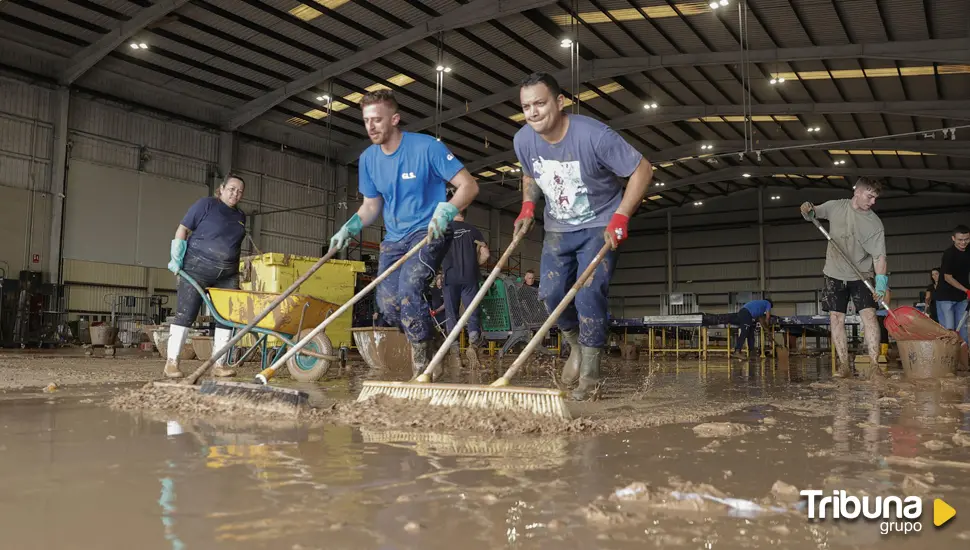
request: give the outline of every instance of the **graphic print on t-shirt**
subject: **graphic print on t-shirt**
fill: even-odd
[[[547,160],[540,157],[533,160],[533,172],[536,176],[536,182],[542,190],[548,203],[550,216],[561,222],[572,225],[580,224],[592,220],[595,216],[588,199],[588,189],[582,181],[580,161],[567,161]]]

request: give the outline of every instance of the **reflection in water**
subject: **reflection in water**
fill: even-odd
[[[750,429],[739,437],[704,439],[694,435],[692,422],[593,437],[556,437],[438,434],[411,429],[391,430],[216,418],[196,419],[120,414],[96,405],[82,405],[60,392],[52,404],[28,398],[4,400],[0,428],[0,462],[17,465],[0,478],[0,514],[6,547],[121,550],[133,547],[172,550],[223,546],[243,550],[270,548],[410,548],[433,549],[675,547],[809,549],[912,545],[912,539],[881,538],[872,523],[810,523],[795,513],[739,519],[715,509],[676,510],[658,494],[687,482],[735,498],[760,502],[771,497],[771,486],[779,480],[797,487],[903,494],[919,483],[927,485],[927,498],[944,495],[956,509],[970,508],[970,487],[961,470],[909,470],[878,465],[882,454],[967,461],[966,451],[952,444],[953,433],[967,423],[965,411],[953,407],[966,399],[965,390],[903,385],[899,391],[854,382],[830,384],[827,361],[793,359],[784,369],[770,360],[729,363],[657,360],[608,363],[606,399],[595,406],[659,416],[700,409],[713,403],[743,403],[743,409],[712,419],[742,424]],[[957,528],[921,533],[920,543],[937,548],[966,548]],[[653,492],[650,501],[617,503],[604,497],[634,482],[642,482]],[[350,396],[357,377],[347,382],[326,382],[317,401]],[[31,511],[39,509],[58,520],[59,530],[51,530]],[[924,444],[932,439],[950,445],[932,453]],[[534,372],[525,382],[545,384],[544,373]]]

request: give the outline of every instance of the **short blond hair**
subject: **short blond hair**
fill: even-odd
[[[371,105],[383,103],[389,107],[393,112],[398,112],[399,106],[393,91],[389,89],[381,89],[375,91],[366,93],[360,101],[359,105],[361,109]]]

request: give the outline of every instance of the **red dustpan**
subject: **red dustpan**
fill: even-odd
[[[947,337],[953,333],[946,329],[912,306],[901,306],[893,310],[893,314],[886,317],[885,326],[890,335],[897,340],[933,340]]]

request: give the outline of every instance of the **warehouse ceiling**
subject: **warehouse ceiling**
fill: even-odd
[[[240,132],[310,149],[351,164],[367,143],[357,103],[368,90],[392,88],[400,99],[404,128],[439,135],[484,183],[479,199],[495,206],[515,209],[519,180],[511,140],[523,119],[517,105],[517,82],[531,71],[548,71],[558,76],[573,110],[607,121],[655,165],[655,184],[641,213],[684,205],[758,186],[849,188],[856,175],[875,175],[899,192],[961,192],[970,187],[970,149],[965,146],[970,126],[970,3],[965,0],[747,0],[692,1],[686,0],[306,0],[7,0],[0,3],[0,64]]]

